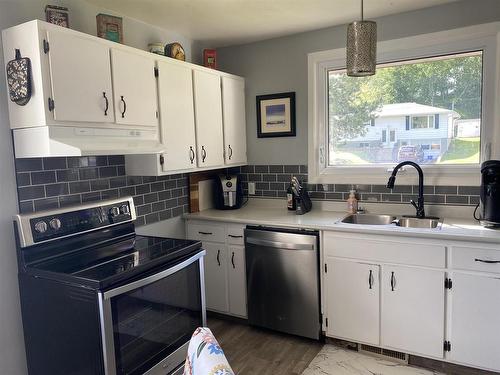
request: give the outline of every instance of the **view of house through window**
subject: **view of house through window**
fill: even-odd
[[[344,69],[328,71],[329,165],[365,165],[398,162],[408,160],[426,164],[477,164],[480,160],[481,102],[482,81],[482,51],[465,53],[379,65],[376,75],[362,78],[348,77]]]

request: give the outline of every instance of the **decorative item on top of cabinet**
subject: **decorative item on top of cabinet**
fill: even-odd
[[[204,66],[213,69],[217,69],[217,51],[214,49],[204,49],[203,52],[203,62]]]
[[[149,52],[164,56],[164,47],[163,43],[150,43],[149,42],[148,47]]]
[[[59,6],[51,5],[46,5],[45,9],[46,21],[50,23],[55,24],[59,26],[69,28],[69,12],[68,8]]]
[[[257,123],[257,132],[258,138],[296,136],[295,113],[295,92],[289,92],[287,93],[283,93],[267,95],[261,95],[256,97]]]
[[[168,44],[166,46],[165,44],[164,55],[168,57],[174,58],[181,61],[185,61],[185,53],[184,49],[180,43],[176,42]]]
[[[123,18],[105,14],[99,14],[96,16],[97,28],[97,33],[98,37],[102,38],[119,43],[123,43]]]

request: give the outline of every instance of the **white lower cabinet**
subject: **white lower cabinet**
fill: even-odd
[[[443,357],[444,328],[445,318],[445,291],[444,287],[445,275],[444,271],[398,266],[382,266],[381,299],[381,344],[386,347],[402,351],[440,358]]]
[[[332,258],[327,258],[326,263],[328,271],[326,275],[326,288],[328,295],[327,301],[328,319],[327,334],[335,337],[353,340],[373,345],[379,345],[380,341],[379,323],[380,319],[379,312],[379,266],[375,265]]]
[[[198,221],[188,221],[186,231],[188,239],[201,240],[203,247],[207,253],[205,259],[205,284],[206,306],[207,310],[243,318],[247,317],[245,249],[243,245],[243,226],[239,225]]]
[[[451,297],[451,332],[450,336],[451,348],[449,355],[451,360],[462,364],[500,371],[500,279],[496,276],[452,272],[451,277],[452,282]]]
[[[207,309],[221,312],[226,312],[229,310],[229,306],[227,288],[227,265],[226,267],[227,253],[224,244],[213,243],[207,242],[203,242],[203,247],[206,251],[205,264],[205,285],[206,307]]]

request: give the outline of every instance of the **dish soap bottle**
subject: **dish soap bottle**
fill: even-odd
[[[286,192],[287,202],[287,206],[288,210],[293,211],[297,210],[296,209],[296,204],[295,195],[292,189],[292,184],[290,183],[289,187],[288,187]]]
[[[347,212],[353,214],[354,214],[357,212],[358,206],[358,201],[356,197],[356,190],[350,190],[349,196],[347,200]]]

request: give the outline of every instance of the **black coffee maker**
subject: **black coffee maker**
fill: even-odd
[[[500,160],[489,160],[481,164],[481,172],[482,174],[480,192],[480,203],[476,210],[480,206],[480,214],[478,218],[475,211],[474,216],[483,225],[487,227],[500,227]]]

